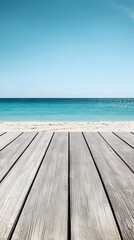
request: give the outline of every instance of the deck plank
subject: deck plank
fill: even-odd
[[[70,137],[70,174],[71,184],[70,182],[71,190],[71,224],[71,232],[72,234],[71,239],[74,240],[80,239],[78,240],[101,240],[99,239],[107,240],[111,240],[120,239],[117,227],[107,198],[99,177],[98,173],[96,169],[89,151],[84,139],[81,133],[72,133]]]
[[[125,141],[127,143],[133,148],[134,148],[134,135],[132,133],[128,132],[115,132],[115,134]]]
[[[21,135],[23,133],[17,132],[12,133],[14,132],[12,132],[8,132],[10,133],[7,133],[1,136],[0,139],[0,151],[10,144],[13,140],[14,142],[14,138],[15,139]]]
[[[34,184],[29,195],[13,235],[12,240],[38,240],[49,240],[54,239],[67,240],[67,211],[68,205],[67,201],[68,189],[68,137],[67,133],[56,133],[52,141],[48,151],[39,172]]]
[[[23,152],[27,147],[32,140],[36,134],[37,133],[23,133],[22,135],[10,144],[0,152],[0,184],[4,177],[10,169],[12,166],[17,160],[21,155]]]
[[[10,172],[1,184],[0,187],[0,239],[5,240],[9,237],[23,205],[27,194],[30,188],[41,162],[45,152],[47,148],[51,138],[52,134],[51,132],[46,132],[48,133],[39,133],[32,143],[31,143],[29,147],[24,153],[19,160],[11,170]]]
[[[115,135],[114,134],[109,132],[110,133],[106,132],[102,132],[100,133],[103,137],[108,143],[116,152],[124,161],[132,170],[134,173],[134,149],[132,148],[128,145]]]
[[[133,240],[134,238],[134,175],[131,170],[127,167],[113,151],[104,140],[98,133],[85,133],[86,138],[93,155],[95,161],[99,170],[110,199],[112,205],[121,231],[123,240]]]

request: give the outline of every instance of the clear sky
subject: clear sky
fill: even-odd
[[[134,97],[134,0],[0,0],[0,97]]]

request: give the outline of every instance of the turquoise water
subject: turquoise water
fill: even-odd
[[[100,98],[96,99],[92,99],[0,99],[0,121],[121,121],[134,120],[134,99],[104,99]]]

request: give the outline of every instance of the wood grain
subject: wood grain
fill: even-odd
[[[8,145],[15,139],[21,135],[22,133],[15,132],[13,133],[9,132],[11,133],[7,133],[1,136],[0,139],[0,151],[6,147]]]
[[[67,133],[56,133],[52,141],[48,151],[38,174],[34,184],[29,195],[26,203],[13,235],[12,240],[49,240],[53,239],[58,240],[67,240],[67,211],[68,205],[67,201],[68,185],[68,142]]]
[[[41,162],[45,152],[48,146],[52,133],[48,132],[49,133],[39,133],[29,147],[24,153],[1,184],[0,187],[0,239],[5,240],[8,238],[11,232],[23,204],[28,191],[31,185],[39,166]]]
[[[112,133],[102,132],[100,133],[108,143],[124,161],[132,170],[133,172],[134,170],[134,149],[132,148],[128,145],[115,135]]]
[[[85,133],[86,138],[93,155],[95,161],[99,170],[111,202],[117,220],[121,231],[122,233],[122,239],[125,240],[134,240],[134,175],[130,169],[126,167],[126,166],[102,138],[98,133]]]
[[[106,240],[111,240],[120,239],[117,227],[107,198],[97,171],[93,162],[93,160],[88,149],[84,139],[81,133],[72,133],[70,139],[70,167],[71,189],[71,232],[72,234],[71,239],[74,240],[90,240],[88,239],[97,240],[101,239]]]
[[[0,152],[0,184],[4,177],[10,169],[12,166],[20,156],[32,140],[36,134],[37,133],[24,133],[18,138],[10,144]]]

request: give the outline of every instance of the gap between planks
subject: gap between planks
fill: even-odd
[[[37,133],[24,133],[19,137],[19,141],[18,143],[18,138],[16,139],[10,144],[5,148],[4,148],[2,152],[0,152],[0,157],[2,158],[3,162],[3,164],[1,164],[0,173],[0,183],[2,183],[2,182],[7,175],[8,175],[11,170],[15,165],[17,162],[28,148],[33,141],[36,137],[39,134]],[[16,140],[18,144],[16,148]],[[22,147],[21,148],[21,149],[18,148]],[[20,145],[21,143],[21,147]]]
[[[107,133],[99,132],[99,134],[102,138],[108,145],[113,151],[121,160],[129,169],[133,174],[134,172],[134,163],[133,158],[132,158],[134,149],[128,144],[125,144],[127,143],[121,140],[123,139],[117,138],[119,137],[112,133]],[[113,134],[113,139],[115,136],[115,142],[110,141],[109,136],[111,134]],[[121,143],[119,148],[117,147],[119,146],[114,144],[119,143],[119,141],[122,141],[122,145]],[[125,152],[127,149],[127,153]]]

